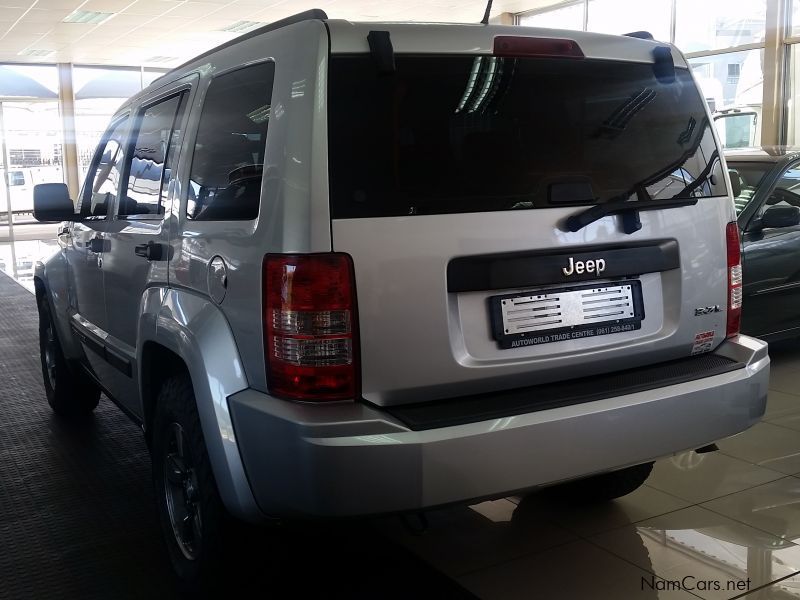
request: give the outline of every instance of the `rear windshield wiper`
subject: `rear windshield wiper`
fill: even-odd
[[[670,198],[661,200],[653,200],[645,187],[644,183],[640,183],[629,192],[618,196],[602,204],[598,204],[582,212],[567,218],[566,226],[569,231],[576,232],[590,224],[608,215],[623,214],[623,231],[629,235],[641,229],[641,222],[638,215],[639,211],[655,210],[695,205],[699,199],[692,194],[695,190],[706,182],[719,156],[718,152],[714,150],[703,170],[694,181],[688,184],[679,192]],[[627,200],[634,192],[637,196],[637,201]]]
[[[566,226],[569,231],[576,232],[590,224],[606,216],[618,214],[623,214],[623,229],[625,233],[630,234],[641,229],[641,222],[638,215],[639,211],[655,210],[687,206],[696,204],[698,199],[694,197],[682,198],[675,197],[661,200],[652,200],[643,187],[637,190],[638,201],[631,201],[624,199],[617,199],[593,206],[585,211],[569,217],[566,221]]]

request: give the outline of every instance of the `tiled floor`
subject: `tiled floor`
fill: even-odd
[[[747,432],[718,443],[720,451],[701,454],[690,452],[659,461],[645,486],[612,504],[590,508],[561,507],[541,497],[513,498],[470,506],[430,512],[428,532],[416,536],[396,518],[379,521],[381,530],[481,598],[509,600],[516,598],[613,599],[695,598],[765,600],[800,598],[800,341],[772,345],[772,388],[764,421]]]
[[[0,484],[0,600],[171,600],[179,597],[160,536],[152,490],[150,460],[140,429],[105,399],[93,414],[85,419],[58,419],[47,406],[42,388],[36,327],[38,321],[33,294],[0,273]],[[237,537],[237,546],[222,556],[219,589],[205,591],[208,598],[296,598],[364,600],[406,600],[422,596],[450,600],[470,600],[475,598],[454,581],[376,531],[369,520],[324,523],[313,522],[272,529],[249,528]]]
[[[398,542],[447,578],[479,597],[490,599],[588,599],[745,598],[749,600],[800,599],[800,341],[772,345],[772,372],[767,414],[762,422],[743,434],[720,442],[718,452],[699,454],[690,452],[659,461],[644,487],[614,503],[588,508],[559,506],[541,495],[507,499],[428,512],[428,530],[417,534],[413,522],[394,517],[364,523],[379,534],[370,543],[384,540],[388,549]],[[17,244],[17,255],[37,255],[51,251],[47,244],[31,247],[32,240]],[[0,269],[11,264],[10,245],[0,243]],[[20,228],[20,233],[34,235],[34,230]]]

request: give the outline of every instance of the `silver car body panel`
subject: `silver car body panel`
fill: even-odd
[[[299,404],[272,402],[270,397],[249,389],[229,399],[250,481],[262,510],[272,515],[339,516],[414,510],[469,499],[487,498],[657,459],[738,433],[757,422],[765,411],[769,376],[769,360],[766,343],[742,336],[721,346],[718,354],[746,363],[745,367],[725,374],[618,397],[474,423],[421,431],[411,431],[382,411],[361,405],[343,405],[320,408]]]
[[[228,292],[220,306],[230,324],[241,352],[244,368],[251,386],[262,391],[267,390],[260,316],[261,312],[260,280],[263,257],[267,252],[327,252],[331,250],[326,170],[311,166],[326,164],[327,141],[325,130],[325,80],[317,75],[327,70],[328,35],[324,23],[310,20],[237,44],[214,55],[213,62],[190,67],[201,73],[199,103],[213,75],[263,60],[273,60],[276,66],[272,97],[272,113],[265,159],[259,218],[251,221],[194,221],[186,218],[186,188],[181,189],[175,236],[172,240],[174,257],[170,264],[170,285],[208,295],[208,271],[211,260],[217,255],[224,259],[228,275]],[[191,115],[185,145],[193,148],[201,111],[197,107]],[[188,167],[183,182],[188,179]]]
[[[713,330],[715,347],[725,338],[725,311],[694,316],[693,306],[726,305],[727,283],[724,225],[733,220],[729,198],[702,198],[694,207],[641,213],[642,229],[631,237],[621,233],[615,217],[606,217],[573,234],[552,227],[575,210],[563,208],[467,214],[333,220],[334,250],[350,253],[356,266],[362,355],[362,388],[365,399],[386,405],[518,387],[570,378],[577,367],[584,376],[689,356],[696,334]],[[530,288],[459,293],[446,293],[447,263],[459,256],[552,249],[581,251],[583,246],[662,239],[665,234],[678,241],[682,268],[640,276],[647,315],[640,331],[501,350],[492,338],[486,300],[497,294],[528,292]],[[600,286],[607,282],[603,278],[589,282]]]

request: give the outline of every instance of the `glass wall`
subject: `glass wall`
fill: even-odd
[[[140,69],[105,68],[91,67],[73,67],[73,84],[75,92],[75,122],[79,169],[79,175],[82,182],[90,163],[94,150],[114,113],[125,100],[142,90],[142,74]]]
[[[519,16],[519,24],[523,26],[563,29],[582,30],[584,27],[584,21],[585,1],[576,2],[559,5],[558,7]]]
[[[800,47],[797,43],[790,45],[790,57],[787,75],[788,85],[786,107],[786,143],[793,146],[800,145]]]
[[[0,269],[16,277],[27,286],[32,287],[33,264],[57,249],[55,241],[57,225],[39,224],[31,217],[33,186],[39,183],[66,182],[66,168],[63,161],[63,121],[60,113],[58,71],[55,65],[7,65],[0,65],[0,141],[5,141],[8,167],[0,151]],[[76,66],[73,70],[76,117],[76,135],[79,157],[79,176],[83,177],[91,154],[110,117],[123,101],[162,75],[162,70],[131,68],[100,68]],[[8,224],[9,204],[11,211],[13,228]]]
[[[39,183],[64,182],[62,129],[58,99],[58,74],[55,66],[27,65],[0,65],[0,140],[5,142],[5,155],[0,152],[0,270],[10,274],[32,288],[34,262],[54,251],[54,241],[38,241],[39,236],[52,240],[55,236],[52,226],[36,225],[31,216],[33,186]],[[11,244],[12,229],[9,225],[9,211],[11,215],[16,244]]]
[[[657,40],[670,40],[671,0],[648,0],[644,1],[618,0],[589,0],[587,30],[601,33],[620,34],[644,30],[649,31]]]
[[[790,145],[800,145],[800,44],[800,6],[800,0],[791,0],[790,19],[788,30],[787,46],[789,56],[786,76],[787,86],[785,121],[786,143]]]
[[[763,92],[763,49],[750,50],[691,58],[689,62],[712,110],[719,110],[733,105],[740,106],[760,106]]]
[[[0,135],[5,138],[7,157],[2,157],[6,185],[0,185],[0,219],[6,218],[9,196],[13,212],[24,212],[32,209],[31,193],[33,184],[64,180],[62,165],[62,130],[58,99],[58,76],[55,66],[21,65],[0,66],[0,105],[2,109],[2,119]],[[4,165],[7,158],[8,168]]]
[[[676,11],[675,44],[685,53],[692,53],[729,48],[750,44],[763,44],[765,38],[766,0],[676,0]]]

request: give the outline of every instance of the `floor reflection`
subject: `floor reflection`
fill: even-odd
[[[7,224],[0,223],[0,270],[17,280],[29,290],[33,292],[33,280],[34,268],[37,261],[46,259],[59,249],[56,239],[57,224],[40,224],[30,219],[21,218],[15,220],[13,224],[13,235]],[[14,242],[10,242],[13,236]]]

